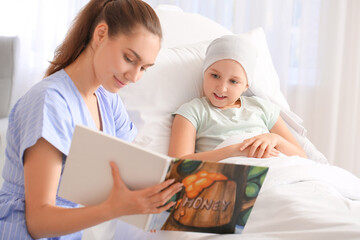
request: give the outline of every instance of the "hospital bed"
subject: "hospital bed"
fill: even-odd
[[[115,239],[257,239],[280,239],[284,240],[295,239],[319,240],[360,239],[360,179],[345,170],[328,163],[326,158],[311,142],[306,136],[306,131],[299,116],[291,110],[280,88],[279,80],[271,59],[264,32],[260,27],[243,34],[251,39],[256,44],[261,57],[258,63],[254,84],[246,94],[263,97],[277,104],[281,109],[281,115],[294,135],[307,153],[308,158],[294,157],[282,157],[267,159],[235,158],[225,159],[224,162],[251,164],[271,167],[243,232],[238,235],[227,235],[166,231],[147,233],[121,222],[116,223],[116,230],[107,232],[99,227],[99,232],[105,233],[102,240],[114,233]],[[232,34],[229,30],[206,18],[197,14],[187,13],[176,7],[163,5],[156,9],[163,27],[164,37],[161,50],[153,67],[148,70],[140,81],[127,87],[119,92],[131,118],[139,129],[139,133],[135,140],[136,144],[155,151],[166,154],[168,146],[173,113],[179,106],[195,97],[202,97],[202,80],[201,76],[202,62],[207,46],[212,39],[227,34]],[[241,135],[223,142],[223,146],[241,140]]]

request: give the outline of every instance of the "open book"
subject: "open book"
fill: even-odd
[[[109,161],[115,161],[119,168],[121,176],[130,189],[140,189],[154,185],[171,177],[184,184],[184,189],[172,197],[171,201],[177,202],[172,208],[159,214],[151,215],[136,215],[119,217],[119,220],[132,224],[145,230],[153,229],[162,230],[188,231],[218,233],[241,233],[250,214],[269,168],[264,167],[192,160],[175,159],[140,147],[136,145],[77,124],[74,132],[69,154],[66,161],[58,194],[61,197],[85,206],[98,204],[106,199],[111,190],[113,182]]]

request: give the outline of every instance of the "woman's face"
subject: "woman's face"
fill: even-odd
[[[129,83],[134,83],[140,79],[145,70],[154,64],[158,53],[160,49],[160,38],[156,35],[150,32],[143,27],[138,26],[131,35],[127,35],[121,34],[113,38],[109,38],[106,33],[104,38],[100,40],[95,51],[93,65],[94,63],[95,76],[99,83],[107,90],[114,93],[118,91]]]
[[[240,106],[238,100],[240,96],[248,87],[247,79],[245,71],[241,65],[241,64],[236,61],[228,59],[224,59],[216,62],[209,67],[204,73],[204,80],[203,87],[205,96],[207,97],[213,106],[223,109],[227,108],[236,107]]]

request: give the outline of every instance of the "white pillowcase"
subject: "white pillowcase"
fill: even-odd
[[[140,80],[136,84],[132,84],[121,90],[119,93],[132,120],[138,128],[139,132],[135,140],[136,143],[155,151],[167,154],[172,121],[172,113],[184,103],[202,95],[202,64],[206,48],[211,41],[186,46],[161,49],[154,66],[148,69]]]
[[[147,70],[144,75],[136,84],[132,84],[121,90],[119,94],[122,99],[131,119],[137,127],[139,132],[134,142],[146,148],[165,154],[167,154],[171,130],[172,119],[173,119],[172,113],[184,103],[189,101],[194,98],[203,96],[202,87],[202,69],[203,61],[207,47],[212,40],[176,47],[161,49],[157,58],[155,65]],[[256,67],[256,74],[254,79],[252,88],[245,95],[256,95],[272,101],[280,106],[282,110],[282,117],[285,113],[284,121],[289,125],[298,141],[302,143],[310,143],[298,130],[304,130],[297,115],[291,112],[287,102],[280,90],[279,80],[271,59],[264,32],[261,28],[257,28],[247,33],[242,34],[248,37],[257,45],[260,57]],[[323,161],[323,155],[314,148],[308,149],[310,154]]]

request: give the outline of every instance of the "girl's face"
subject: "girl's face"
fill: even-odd
[[[241,65],[241,64],[236,61],[228,59],[224,59],[216,62],[209,67],[204,73],[204,80],[203,87],[205,96],[207,97],[213,106],[223,109],[228,108],[236,107],[240,107],[239,97],[248,87],[247,79],[245,71]]]
[[[114,38],[109,38],[107,34],[102,38],[100,38],[94,55],[94,63],[95,76],[98,82],[107,90],[114,93],[118,91],[129,83],[134,83],[140,79],[146,69],[153,65],[160,49],[160,38],[156,35],[150,32],[143,27],[140,26],[135,29],[131,35],[120,34]]]

